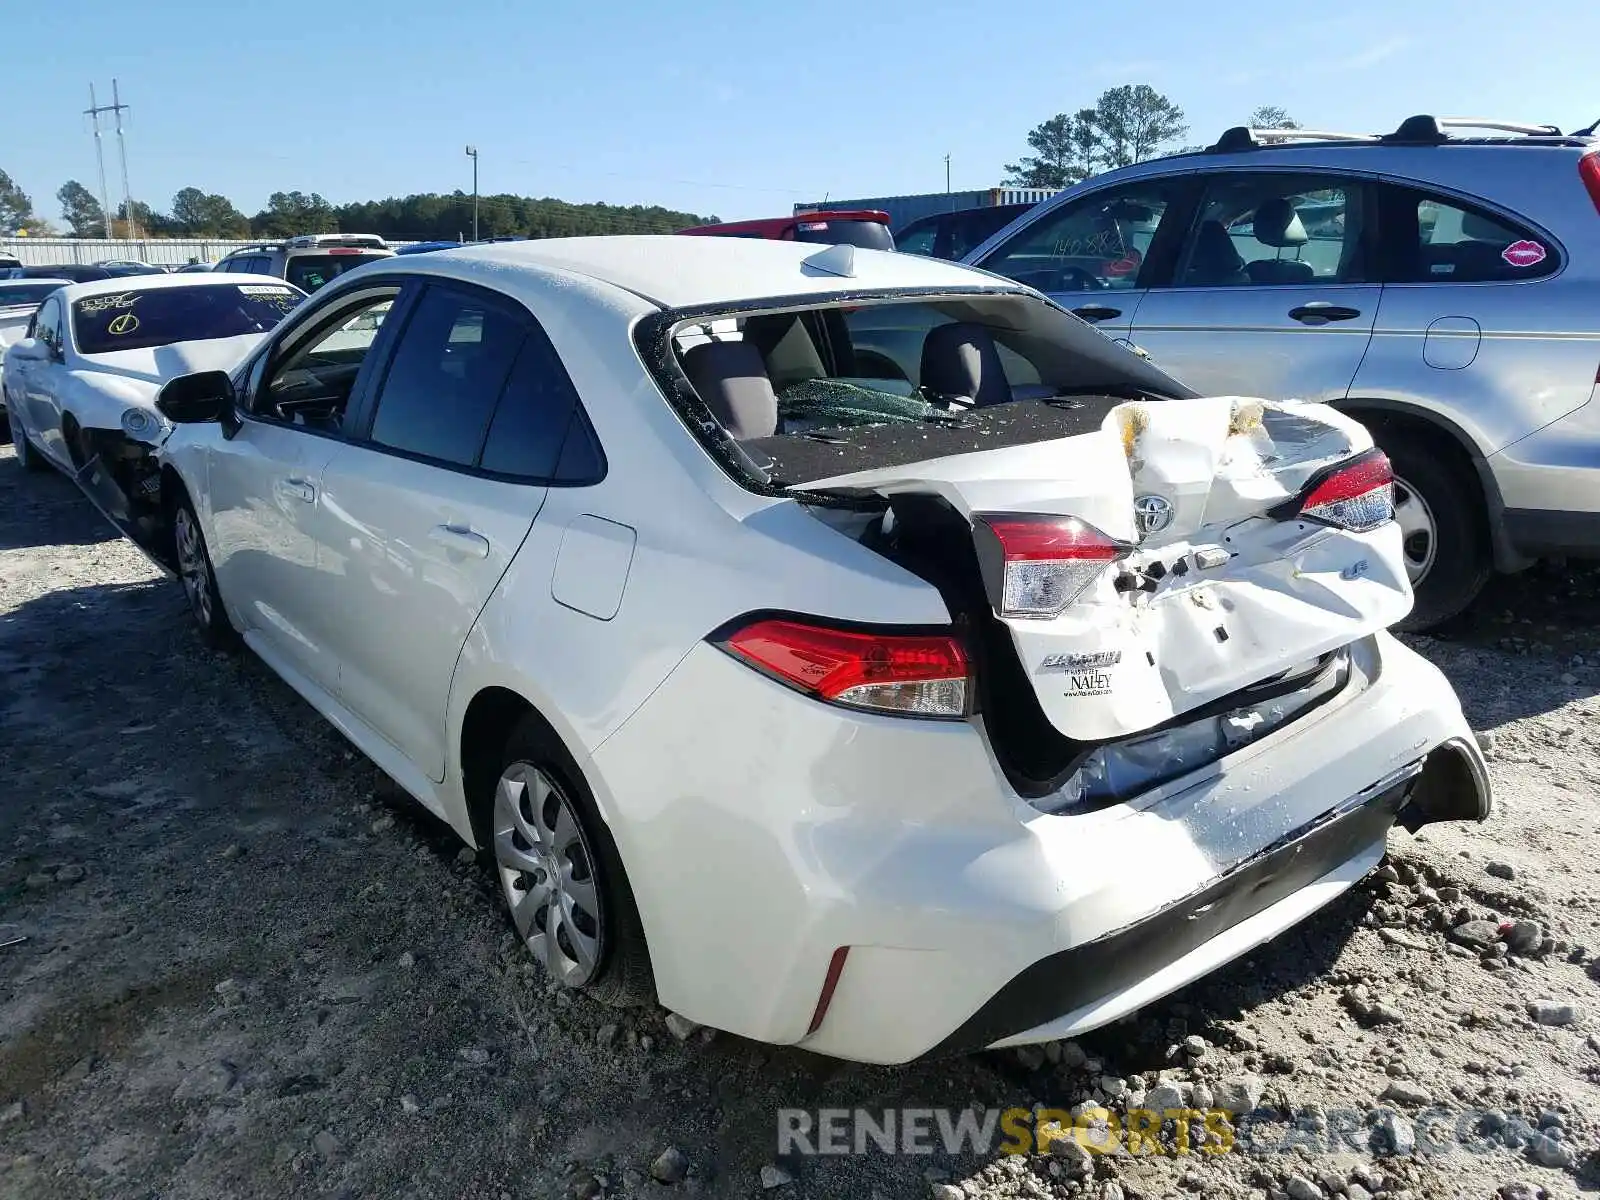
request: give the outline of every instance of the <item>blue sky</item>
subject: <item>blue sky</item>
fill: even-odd
[[[620,0],[599,4],[394,0],[281,0],[258,6],[184,0],[85,1],[75,6],[16,4],[4,23],[5,65],[0,70],[0,163],[51,220],[59,217],[54,191],[69,177],[97,190],[93,144],[84,115],[91,79],[105,96],[115,75],[133,111],[127,137],[133,194],[163,210],[184,185],[222,192],[250,214],[275,190],[319,191],[334,202],[471,186],[465,143],[480,148],[482,190],[668,206],[728,218],[786,213],[796,201],[943,189],[947,153],[956,189],[993,186],[1039,120],[1089,104],[1107,86],[1146,81],[1186,109],[1194,142],[1208,141],[1260,104],[1281,104],[1308,126],[1385,130],[1415,111],[1554,122],[1568,128],[1600,118],[1600,90],[1593,87],[1600,7],[1577,0],[1394,0],[1283,7],[1279,19],[1259,20],[1260,5],[1194,5],[1183,0],[1097,5],[1040,0],[1000,5],[926,0],[913,4],[704,0],[681,4]],[[117,194],[115,144],[108,141],[108,171]]]

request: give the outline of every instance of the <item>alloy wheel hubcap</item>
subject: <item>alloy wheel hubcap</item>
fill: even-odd
[[[1426,576],[1434,563],[1437,551],[1437,536],[1435,516],[1422,494],[1397,475],[1393,481],[1395,519],[1401,530],[1404,561],[1409,580],[1414,587]]]
[[[498,782],[495,801],[493,846],[503,891],[518,932],[527,947],[555,978],[570,987],[582,987],[594,977],[601,958],[602,921],[593,858],[572,805],[561,789],[540,768],[521,762],[509,765]]]
[[[195,616],[203,626],[209,626],[211,619],[211,601],[209,583],[209,571],[198,530],[186,509],[179,509],[175,524],[175,539],[180,578]]]

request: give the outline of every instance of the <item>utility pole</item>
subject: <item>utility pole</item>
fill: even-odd
[[[118,92],[118,81],[113,78],[113,101],[112,110],[115,116],[116,132],[118,140],[126,220],[130,239],[138,239],[139,231],[134,211],[128,176],[125,141],[123,131],[122,114],[127,106],[121,104]]]
[[[479,238],[479,206],[478,183],[478,151],[474,146],[468,145],[465,152],[472,159],[473,167],[473,241],[477,242]]]
[[[93,82],[89,86],[91,105],[84,113],[91,117],[97,160],[100,196],[103,212],[102,234],[109,239],[111,233],[110,226],[111,212],[103,156],[103,147],[99,117],[102,110],[97,104]]]
[[[118,81],[113,79],[113,105],[101,106],[96,103],[93,85],[90,85],[91,106],[87,113],[92,117],[101,188],[101,201],[105,214],[107,238],[111,235],[111,212],[106,183],[99,118],[102,113],[113,113],[119,146],[125,217],[130,239],[137,238],[138,232],[129,188],[122,114],[128,107],[120,102]]]
[[[951,196],[951,156],[947,153],[944,157],[944,161],[946,169],[946,189],[947,197]],[[953,209],[953,201],[951,203]]]

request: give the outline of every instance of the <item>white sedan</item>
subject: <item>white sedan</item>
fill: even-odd
[[[7,347],[0,381],[16,453],[25,466],[43,466],[47,460],[76,477],[93,499],[131,535],[159,492],[152,452],[172,427],[155,412],[155,398],[164,381],[193,371],[237,365],[306,294],[278,279],[248,275],[196,277],[154,274],[64,286],[49,293],[30,318],[24,337]]]
[[[309,300],[239,368],[169,382],[158,406],[178,426],[159,454],[180,574],[202,635],[217,646],[241,639],[408,791],[491,859],[516,933],[557,981],[615,1003],[655,999],[692,1020],[749,1037],[876,1063],[1058,1038],[1111,1021],[1274,937],[1376,867],[1391,826],[1486,818],[1491,804],[1482,758],[1444,677],[1384,632],[1411,604],[1386,462],[1362,427],[1324,406],[1199,397],[1029,289],[951,263],[840,246],[665,237],[531,241],[388,259],[339,277]]]

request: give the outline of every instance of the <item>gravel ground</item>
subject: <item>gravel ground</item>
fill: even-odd
[[[179,595],[58,476],[25,476],[0,449],[0,834],[0,1194],[9,1197],[559,1196],[990,1197],[1508,1197],[1570,1196],[1600,1188],[1600,984],[1590,977],[1600,891],[1596,814],[1600,574],[1547,566],[1497,583],[1448,636],[1416,643],[1454,679],[1473,725],[1488,736],[1499,810],[1487,825],[1392,833],[1389,864],[1341,901],[1245,961],[1083,1042],[898,1069],[860,1067],[669,1025],[660,1010],[622,1015],[551,991],[506,934],[489,874],[434,821],[392,794],[365,760],[251,656],[211,657],[192,638]],[[779,1108],[1003,1107],[1204,1103],[1257,1099],[1274,1116],[1257,1127],[1279,1152],[1083,1157],[1070,1154],[776,1158]],[[1418,1113],[1429,1105],[1484,1113],[1431,1143]],[[1341,1150],[1317,1149],[1318,1133],[1349,1112],[1358,1131]]]

